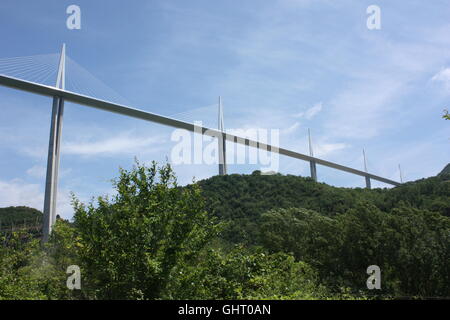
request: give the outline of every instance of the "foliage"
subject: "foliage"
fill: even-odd
[[[17,299],[52,299],[69,298],[70,295],[62,284],[65,283],[65,273],[57,271],[50,256],[41,247],[38,240],[34,238],[32,234],[21,232],[14,232],[7,241],[3,235],[3,245],[0,249],[0,299],[14,300]]]
[[[96,208],[93,203],[86,206],[74,199],[75,214],[74,223],[79,239],[79,255],[85,282],[90,289],[92,297],[103,299],[150,299],[159,298],[167,285],[171,271],[176,266],[192,259],[196,254],[219,231],[216,222],[203,208],[203,199],[200,194],[200,190],[195,185],[191,188],[179,188],[171,168],[168,164],[160,168],[154,163],[148,168],[138,163],[131,171],[120,170],[120,176],[114,183],[117,193],[112,201],[99,197]]]
[[[447,164],[445,168],[438,174],[438,176],[443,177],[443,176],[447,176],[448,179],[450,179],[450,163],[448,164]]]
[[[259,175],[255,173],[251,175],[241,175],[235,174],[224,176],[217,176],[199,182],[206,200],[206,209],[228,224],[222,235],[226,240],[236,244],[245,243],[249,245],[260,244],[262,240],[259,230],[262,214],[273,209],[303,208],[312,210],[325,216],[332,217],[346,212],[350,209],[356,209],[362,204],[370,203],[384,212],[388,212],[397,207],[402,203],[414,208],[438,212],[450,218],[450,174],[442,174],[438,176],[407,183],[395,188],[387,189],[336,188],[322,183],[316,183],[310,178],[288,175]]]
[[[443,118],[446,120],[450,120],[450,115],[448,111],[449,110],[444,110],[444,113],[442,117]]]
[[[170,165],[159,167],[154,163],[148,166],[137,163],[131,170],[121,170],[118,178],[113,182],[116,192],[112,198],[102,197],[85,205],[73,197],[75,213],[73,223],[58,218],[49,241],[42,245],[31,231],[9,232],[1,235],[0,258],[0,299],[361,299],[370,298],[450,296],[450,176],[446,167],[438,176],[407,183],[392,189],[335,188],[303,177],[259,174],[218,176],[183,187],[178,186]],[[367,267],[374,264],[380,266],[382,274],[382,290],[375,293],[366,289]],[[71,265],[81,266],[82,290],[69,291],[66,286],[66,268]],[[36,212],[22,208],[7,208],[4,218],[23,219],[23,212]]]
[[[39,283],[29,275],[24,273],[23,269],[32,263],[33,257],[39,244],[34,240],[30,243],[25,239],[26,235],[14,233],[11,238],[7,240],[5,235],[2,236],[3,247],[0,250],[0,299],[7,299],[11,300],[18,299],[40,299],[45,298],[44,294],[39,290]]]
[[[28,224],[32,224],[34,225],[42,222],[42,214],[39,210],[22,206],[17,207],[12,207],[0,208],[0,227],[1,229],[5,228],[9,228],[13,226]]]
[[[296,262],[292,256],[282,253],[268,254],[260,248],[254,249],[253,252],[241,246],[237,246],[228,252],[218,249],[206,249],[198,256],[197,263],[175,269],[173,273],[168,298],[183,299],[316,299],[328,297],[326,289],[319,284],[316,272],[304,262]]]
[[[366,268],[370,265],[378,265],[383,272],[382,289],[381,294],[393,296],[448,296],[450,292],[450,269],[448,265],[450,258],[450,219],[439,214],[404,206],[393,210],[389,213],[382,212],[374,206],[368,204],[331,218],[323,216],[313,211],[302,209],[273,210],[263,215],[263,222],[261,226],[265,247],[272,252],[292,252],[296,259],[309,263],[319,271],[322,279],[332,289],[343,285],[354,289],[354,294],[365,290]]]

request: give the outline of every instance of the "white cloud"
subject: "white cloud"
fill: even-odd
[[[19,206],[27,206],[42,211],[44,202],[44,193],[39,184],[28,183],[20,179],[15,179],[8,181],[4,181],[0,180],[0,207]],[[66,190],[59,190],[58,194],[57,209],[57,213],[64,218],[68,219],[72,217],[73,211],[71,204],[71,200],[69,192]]]
[[[30,176],[34,178],[42,179],[46,177],[46,172],[47,170],[45,166],[39,165],[35,165],[27,170],[26,173]],[[71,168],[62,169],[62,171],[60,167],[59,174],[59,178],[62,178],[67,176],[72,170]]]
[[[293,125],[287,128],[281,130],[281,133],[284,134],[291,134],[293,133],[299,128],[300,124],[299,122],[295,122]]]
[[[29,157],[37,159],[45,159],[48,155],[48,150],[44,145],[38,146],[40,145],[33,145],[29,145],[20,146],[19,148],[19,152]]]
[[[30,168],[26,171],[29,176],[36,178],[44,178],[46,175],[46,168],[42,166],[38,165],[36,165]]]
[[[14,179],[10,181],[0,181],[0,207],[17,206],[27,206],[42,210],[43,206],[44,198],[44,194],[41,192],[39,184],[31,184],[27,183],[22,180],[18,179]]]
[[[317,103],[312,107],[305,112],[305,118],[309,120],[313,118],[316,115],[322,110],[322,102],[318,102],[320,103]]]
[[[320,103],[316,103],[315,105],[303,112],[298,113],[294,115],[294,117],[299,118],[303,117],[307,119],[308,120],[310,120],[315,116],[322,110],[323,106],[322,102],[318,102]]]
[[[353,82],[348,89],[343,91],[336,96],[330,103],[332,107],[324,124],[327,131],[332,132],[334,137],[340,137],[356,139],[360,139],[371,138],[379,135],[380,131],[386,127],[393,124],[393,119],[386,116],[391,112],[395,111],[396,106],[394,102],[406,90],[405,85],[402,81],[395,79],[385,79],[380,75],[376,80],[370,81]]]
[[[444,83],[443,84],[447,90],[450,90],[450,68],[445,68],[440,71],[431,78],[431,81]]]
[[[320,144],[314,145],[314,155],[317,157],[323,157],[327,155],[331,154],[337,151],[344,149],[348,147],[348,145],[344,143],[324,143]]]
[[[128,133],[123,133],[114,137],[101,140],[93,141],[69,142],[63,144],[62,152],[66,154],[87,156],[98,155],[105,155],[132,154],[136,154],[151,147],[154,149],[154,145],[160,144],[164,142],[166,139],[160,136],[152,137],[143,137],[133,136]]]

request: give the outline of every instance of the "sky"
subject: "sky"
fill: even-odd
[[[51,86],[62,44],[67,44],[67,89],[126,104],[132,107],[188,121],[202,121],[205,126],[217,128],[217,97],[222,96],[225,127],[229,129],[261,129],[279,133],[279,139],[273,144],[302,153],[308,154],[308,127],[311,131],[315,157],[364,170],[362,150],[366,151],[368,172],[398,181],[400,163],[404,181],[411,181],[435,175],[449,162],[450,122],[442,119],[443,110],[450,107],[450,8],[448,1],[322,0],[248,0],[241,1],[209,0],[95,1],[70,0],[49,1],[1,0],[0,5],[0,73],[8,74],[5,61],[27,61],[31,58],[4,59],[13,57],[46,56],[33,61],[51,66],[46,80]],[[111,180],[118,175],[118,167],[131,168],[136,157],[142,163],[172,161],[171,154],[177,143],[172,140],[174,129],[66,102],[63,128],[58,203],[58,214],[71,219],[70,192],[85,202],[94,197],[114,193]],[[47,97],[0,87],[0,207],[26,205],[42,210],[52,100]],[[218,173],[217,164],[173,164],[180,185],[210,177]],[[318,181],[341,187],[365,187],[365,179],[318,165]],[[277,172],[309,177],[309,163],[280,156]],[[68,29],[66,8],[75,4],[81,9],[81,29]],[[371,4],[380,7],[380,29],[369,29],[367,9]],[[250,173],[262,164],[230,164],[228,173]],[[384,184],[372,181],[372,187],[389,187]]]

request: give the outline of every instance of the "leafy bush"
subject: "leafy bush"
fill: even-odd
[[[322,279],[330,288],[351,287],[354,293],[358,294],[365,291],[366,269],[369,265],[377,265],[381,268],[383,276],[381,294],[392,296],[448,296],[450,292],[450,271],[448,263],[450,259],[450,219],[437,213],[411,208],[406,206],[395,209],[388,213],[383,212],[371,205],[362,205],[357,208],[331,218],[323,216],[313,211],[302,209],[273,210],[263,215],[261,227],[265,247],[272,252],[292,252],[296,259],[304,261],[317,268]]]
[[[284,253],[268,254],[260,248],[250,251],[241,246],[237,246],[227,253],[219,249],[211,249],[205,250],[199,255],[197,263],[174,269],[171,283],[167,297],[173,299],[316,299],[328,297],[326,289],[319,284],[317,275],[313,268],[302,262],[295,262],[293,257]]]
[[[214,219],[205,211],[200,191],[195,185],[190,188],[181,188],[177,186],[175,177],[170,166],[166,165],[160,168],[154,163],[148,168],[138,163],[131,171],[121,170],[120,176],[114,183],[117,193],[111,201],[106,198],[99,197],[96,206],[92,203],[86,206],[74,199],[75,214],[74,223],[79,241],[78,253],[86,285],[94,298],[105,299],[150,299],[159,298],[167,285],[171,271],[175,266],[188,262],[217,233],[218,227]]]

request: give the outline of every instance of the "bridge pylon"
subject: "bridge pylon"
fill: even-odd
[[[223,109],[221,97],[219,95],[218,112],[218,130],[221,134],[222,135],[218,137],[219,163],[219,175],[225,175],[227,174],[226,153],[226,135],[224,125]]]
[[[400,164],[398,165],[399,171],[400,182],[403,183],[403,176],[401,166]]]
[[[317,175],[316,162],[313,160],[310,161],[310,166],[311,178],[315,181],[317,182]],[[310,156],[313,157],[313,150],[311,136],[310,130],[308,127],[309,150]]]
[[[370,176],[367,174],[365,177],[366,184],[366,188],[369,189],[371,189],[371,183]],[[366,173],[368,173],[366,157],[365,150],[363,149],[364,168]]]
[[[64,101],[63,97],[53,96],[53,103],[50,128],[50,133],[47,164],[47,168],[45,188],[43,224],[43,241],[47,242],[51,233],[53,225],[56,221],[57,195],[59,166],[60,158],[60,147],[63,121],[64,105]],[[59,89],[65,90],[65,79],[66,49],[65,44],[63,44],[60,56],[57,78],[55,87]]]

